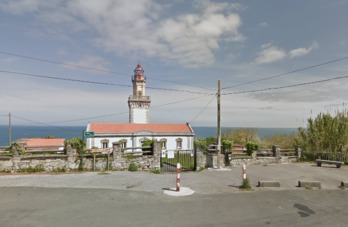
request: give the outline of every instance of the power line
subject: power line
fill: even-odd
[[[76,119],[61,121],[49,122],[49,124],[55,124],[71,122],[79,121],[83,121],[95,119],[102,118],[119,115],[126,114],[128,114],[128,112],[123,111],[125,112],[113,113],[104,115],[89,117]],[[159,105],[151,107],[153,110],[153,108],[157,108],[165,106],[172,105],[184,102],[186,102],[198,99],[209,96],[211,95],[205,95],[203,96],[193,98],[176,101]]]
[[[213,96],[213,98],[208,102],[206,106],[202,109],[201,110],[190,122],[192,122],[199,116],[204,112],[209,105],[216,97],[217,96]]]
[[[91,81],[76,79],[65,78],[61,77],[47,76],[42,75],[19,72],[18,72],[3,70],[0,69],[0,72],[18,75],[25,76],[41,78],[48,79],[60,80],[65,81],[76,82],[92,84],[103,85],[111,86],[128,87],[132,87],[131,85],[117,84],[113,83],[99,82],[95,81]],[[183,92],[195,94],[209,94],[211,93],[201,92],[197,92],[186,90],[173,89],[165,88],[151,87],[147,87],[147,89],[159,90],[168,91]]]
[[[12,115],[12,117],[18,119],[33,123],[42,125],[47,126],[54,128],[56,128],[62,130],[62,129],[70,131],[76,131],[69,128],[62,126],[56,126],[45,123],[40,122],[32,120],[18,116]]]
[[[69,122],[82,121],[95,119],[109,117],[119,115],[126,114],[129,112],[118,112],[120,113],[115,113],[103,115],[98,116],[88,117],[84,118],[76,119],[61,121],[49,122],[51,124],[68,123]]]
[[[130,77],[132,75],[117,72],[113,71],[106,70],[93,68],[79,65],[72,64],[56,61],[39,58],[22,55],[18,54],[0,51],[0,54],[8,55],[33,60],[44,62],[48,63],[55,64],[72,67],[89,70],[98,72],[114,74],[117,75]],[[185,83],[181,83],[167,80],[155,78],[156,77],[151,77],[147,76],[147,78],[150,78],[154,80],[182,85],[198,88],[209,90],[211,90],[211,89],[199,86],[195,86],[190,84]]]
[[[221,94],[224,95],[232,95],[237,94],[254,93],[259,92],[272,90],[276,90],[288,88],[302,86],[313,84],[322,83],[334,80],[345,79],[347,79],[348,77],[348,76],[340,76],[342,77],[338,77],[327,79],[314,81],[302,83],[290,85],[282,86],[278,87],[274,87],[262,89],[259,89],[246,91],[234,92]]]
[[[341,58],[329,61],[306,67],[295,70],[285,73],[272,76],[263,78],[261,79],[251,81],[239,84],[232,86],[221,88],[223,89],[227,89],[236,87],[244,85],[250,84],[275,78],[280,77],[294,73],[306,70],[317,67],[332,63],[348,59],[348,57],[345,57]]]

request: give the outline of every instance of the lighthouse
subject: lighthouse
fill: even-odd
[[[139,62],[134,70],[134,75],[132,76],[133,90],[133,95],[130,95],[128,99],[129,113],[129,123],[149,123],[149,119],[150,103],[151,103],[150,96],[146,96],[146,78],[144,74],[144,70]]]

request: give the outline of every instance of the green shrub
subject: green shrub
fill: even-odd
[[[249,156],[252,155],[253,152],[257,150],[258,150],[258,144],[251,142],[247,142],[246,145],[247,153]]]
[[[39,164],[41,165],[38,165],[34,167],[29,166],[28,168],[22,168],[17,171],[19,172],[24,172],[31,173],[44,172],[45,170],[43,166],[44,165]]]
[[[58,172],[56,173],[61,172],[67,172],[67,171],[66,167],[61,167],[63,168],[56,168],[51,171],[54,172]]]
[[[128,170],[132,172],[134,172],[138,171],[138,165],[134,163],[131,163],[129,166]]]
[[[240,185],[239,189],[240,187],[240,189],[251,190],[252,188],[250,184],[250,182],[248,178],[244,179],[243,180],[242,185]]]
[[[161,173],[160,169],[157,169],[150,171],[155,174],[160,174]]]

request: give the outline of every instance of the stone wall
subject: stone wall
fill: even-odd
[[[274,152],[275,156],[273,157],[257,157],[255,151],[253,154],[250,158],[231,158],[229,155],[225,154],[221,154],[220,158],[220,167],[223,168],[227,166],[232,166],[232,167],[236,166],[249,165],[263,165],[279,163],[286,163],[298,161],[297,160],[298,157],[293,157],[281,156],[279,152]],[[199,150],[197,152],[197,169],[204,168],[216,168],[217,166],[217,154],[215,153],[206,153]]]
[[[134,154],[124,154],[121,150],[120,146],[116,145],[114,149],[110,150],[109,154],[100,155],[96,154],[92,154],[84,155],[82,159],[77,153],[76,150],[68,146],[66,154],[48,155],[30,155],[32,156],[24,155],[0,156],[0,171],[11,171],[11,172],[37,169],[38,170],[51,171],[76,170],[80,169],[87,170],[127,170],[130,164],[134,163],[138,165],[140,170],[147,171],[160,169],[160,153],[161,151],[159,142],[155,142],[153,152],[151,155]]]

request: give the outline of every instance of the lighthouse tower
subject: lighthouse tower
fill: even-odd
[[[149,123],[149,114],[151,99],[150,101],[150,96],[146,96],[145,90],[146,86],[146,78],[144,75],[144,71],[140,63],[139,62],[137,66],[134,70],[134,76],[132,76],[133,90],[133,95],[129,96],[128,102],[129,110],[129,123]]]

